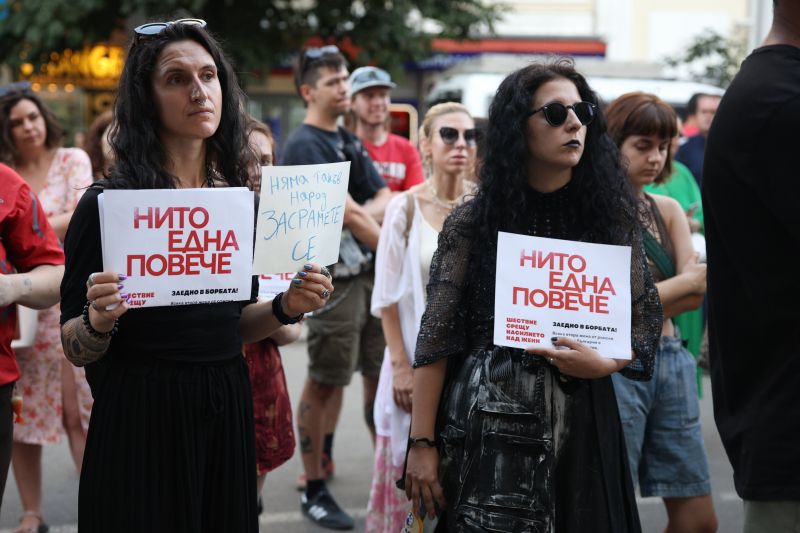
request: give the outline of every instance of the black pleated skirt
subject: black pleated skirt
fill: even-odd
[[[126,359],[106,362],[102,385],[93,385],[94,401],[79,489],[79,532],[84,533],[234,532],[254,533],[258,531],[252,399],[246,364],[242,356],[218,362],[198,364],[167,361],[149,358],[136,362]]]

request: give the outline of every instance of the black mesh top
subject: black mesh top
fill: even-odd
[[[427,287],[427,306],[423,316],[415,353],[415,366],[427,365],[445,357],[458,357],[477,349],[492,349],[493,335],[496,254],[496,242],[476,242],[473,202],[468,202],[454,210],[445,222],[431,266],[430,281]],[[614,244],[631,245],[633,256],[631,262],[632,324],[632,348],[637,358],[621,372],[626,377],[637,380],[649,380],[652,375],[655,357],[662,326],[662,312],[659,297],[646,263],[640,231],[633,229],[628,242]],[[539,193],[531,189],[526,192],[530,208],[527,235],[592,242],[589,225],[578,220],[572,196],[577,193],[568,185],[552,193]]]

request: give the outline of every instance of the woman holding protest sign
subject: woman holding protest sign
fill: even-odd
[[[283,326],[268,337],[258,342],[246,344],[244,350],[253,391],[253,399],[258,505],[259,513],[263,510],[261,496],[268,472],[276,468],[292,457],[295,447],[295,439],[291,405],[279,347],[296,341],[301,333],[301,325],[297,323]],[[261,166],[272,166],[274,160],[275,142],[270,127],[250,116],[247,121],[249,143],[255,154],[258,162],[251,180],[255,193],[260,194]]]
[[[374,409],[376,440],[374,471],[366,520],[366,531],[370,533],[396,533],[401,530],[410,509],[408,501],[396,487],[396,482],[402,475],[410,421],[413,374],[413,351],[425,302],[424,288],[427,284],[430,264],[444,220],[456,206],[461,204],[475,186],[469,179],[473,172],[478,134],[473,119],[463,104],[450,102],[435,105],[426,112],[420,132],[420,148],[428,175],[427,181],[394,198],[386,210],[376,255],[375,278],[371,308],[373,314],[380,318],[387,343],[380,374]]]
[[[629,461],[634,480],[638,480],[642,496],[659,496],[663,498],[668,516],[666,531],[716,531],[717,523],[711,496],[710,477],[699,418],[695,360],[683,344],[671,317],[701,306],[706,287],[706,265],[698,262],[685,212],[677,201],[665,196],[643,192],[645,185],[662,183],[671,173],[671,142],[677,131],[675,111],[655,95],[643,93],[628,93],[617,98],[607,109],[609,132],[620,149],[630,182],[639,201],[643,238],[649,268],[656,282],[664,314],[653,379],[647,383],[630,381],[614,375],[614,384],[626,438]]]
[[[438,531],[495,530],[499,531],[620,532],[641,531],[610,374],[619,371],[631,379],[647,380],[651,377],[661,320],[659,300],[643,256],[634,203],[593,91],[571,63],[564,60],[546,64],[531,64],[509,75],[500,85],[490,109],[485,143],[486,157],[479,169],[478,192],[473,200],[455,209],[445,223],[431,268],[427,304],[416,347],[411,426],[405,488],[415,508],[432,516],[442,510]],[[512,349],[493,345],[497,231],[542,237],[631,246],[632,361],[610,359],[572,338],[552,337],[553,348]]]
[[[66,433],[76,468],[80,471],[92,405],[91,394],[82,369],[74,367],[65,360],[60,340],[59,309],[57,305],[38,313],[34,345],[15,348],[21,374],[16,386],[17,393],[22,399],[22,422],[15,424],[12,462],[23,509],[19,531],[27,531],[45,527],[41,516],[42,486],[42,445],[58,443],[62,434]],[[85,188],[92,183],[91,167],[87,154],[80,149],[61,147],[63,133],[53,113],[35,93],[23,85],[17,90],[10,91],[0,98],[0,160],[12,167],[23,177],[41,202],[50,223],[59,238],[63,239],[71,216]]]
[[[256,278],[248,301],[130,309],[124,287],[126,276],[104,271],[98,215],[98,193],[105,189],[171,189],[245,186],[255,160],[248,146],[243,97],[231,65],[200,19],[183,19],[178,21],[146,24],[136,28],[119,85],[111,142],[115,159],[109,179],[89,189],[77,207],[65,241],[67,264],[62,289],[62,337],[67,357],[75,364],[84,366],[95,399],[81,478],[78,525],[83,532],[131,531],[164,532],[257,531],[256,486],[251,392],[241,344],[261,340],[284,324],[297,322],[304,313],[321,307],[334,288],[320,266],[308,263],[289,288],[270,302],[256,302]],[[106,232],[106,240],[114,238],[114,232]]]

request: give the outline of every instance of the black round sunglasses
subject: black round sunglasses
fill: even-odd
[[[528,118],[542,110],[546,120],[551,126],[560,126],[566,122],[568,116],[568,112],[571,108],[583,126],[588,125],[594,119],[596,107],[595,104],[588,102],[580,102],[570,105],[566,105],[556,102],[543,106],[528,113]]]

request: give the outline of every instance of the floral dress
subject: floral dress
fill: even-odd
[[[22,423],[14,424],[14,441],[29,444],[51,444],[58,443],[63,432],[62,381],[62,363],[65,359],[60,339],[59,304],[39,312],[35,342],[32,347],[15,350],[21,373],[16,386],[17,392],[23,399]],[[37,195],[46,214],[50,217],[74,210],[85,188],[92,183],[91,165],[87,154],[81,150],[73,148],[59,148],[56,153],[49,169],[45,186]],[[92,406],[92,397],[82,368],[72,367],[74,373],[82,426],[87,430]]]

